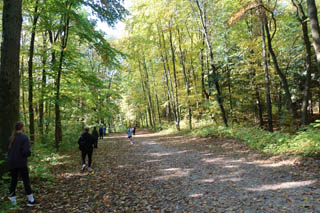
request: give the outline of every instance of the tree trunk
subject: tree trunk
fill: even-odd
[[[64,52],[67,45],[69,33],[70,13],[71,8],[72,4],[70,3],[67,13],[68,14],[65,14],[63,19],[65,24],[63,28],[63,32],[61,38],[61,46],[59,64],[56,82],[56,90],[55,99],[56,97],[55,104],[55,116],[56,114],[55,121],[55,142],[56,149],[57,153],[59,150],[59,146],[62,141],[62,126],[61,121],[60,100],[60,92],[61,80],[62,70],[64,58]]]
[[[36,31],[36,28],[39,16],[38,11],[38,6],[39,0],[35,2],[34,14],[32,26],[31,36],[29,52],[28,69],[28,74],[29,92],[28,96],[29,112],[29,120],[30,138],[31,144],[33,144],[35,139],[34,119],[33,99],[33,65],[34,47]]]
[[[149,98],[147,89],[146,78],[143,74],[140,61],[138,62],[139,64],[139,70],[141,81],[141,83],[145,99],[147,99],[148,103],[147,101],[148,106],[147,108],[147,112],[149,115],[150,124],[153,129],[152,114],[151,103]]]
[[[271,132],[273,132],[273,128],[272,111],[271,93],[270,90],[270,78],[269,74],[268,65],[267,54],[266,49],[265,34],[264,25],[262,22],[260,25],[261,30],[262,44],[262,54],[264,61],[264,71],[265,75],[266,93],[267,110],[268,116],[268,130]]]
[[[277,121],[279,128],[280,126],[279,121],[281,121],[282,117],[282,95],[281,91],[282,89],[282,85],[280,81],[279,87],[278,100],[278,104],[277,102],[278,106],[278,119],[277,117],[278,123]]]
[[[173,67],[174,83],[175,99],[176,115],[177,113],[176,120],[176,127],[179,132],[180,130],[180,114],[179,105],[178,92],[177,77],[176,75],[175,52],[173,45],[172,32],[173,31],[169,30],[171,54]]]
[[[279,76],[283,85],[283,87],[285,91],[285,95],[288,109],[291,114],[293,125],[296,125],[296,110],[291,98],[292,96],[290,92],[288,82],[286,77],[282,72],[279,66],[277,58],[272,46],[272,40],[269,29],[268,23],[266,19],[266,17],[264,21],[266,35],[267,37],[268,48],[269,52],[271,55],[275,70],[276,70],[276,72]]]
[[[204,58],[204,52],[203,48],[204,44],[204,39],[203,41],[203,45],[200,50],[200,55],[201,71],[201,82],[202,92],[202,96],[206,98],[206,100],[209,100],[209,94],[206,90],[205,83],[205,71],[204,67],[205,69]]]
[[[148,102],[149,108],[149,114],[150,124],[153,129],[155,129],[154,115],[153,104],[151,94],[149,83],[149,77],[148,73],[147,66],[144,55],[143,57],[143,65],[145,73],[145,79],[142,81],[144,81],[147,95]]]
[[[180,56],[180,64],[181,64],[184,77],[185,84],[187,96],[187,102],[188,114],[189,128],[191,131],[192,127],[192,112],[190,104],[190,82],[189,84],[190,78],[190,71],[187,75],[186,67],[186,63],[185,61],[186,55],[185,57],[186,53],[182,49],[181,43],[182,43],[181,39],[181,35],[180,34],[179,29],[177,29],[178,35],[179,46]]]
[[[0,88],[0,160],[4,160],[8,147],[8,139],[15,125],[19,118],[19,62],[20,44],[22,21],[22,0],[3,0],[2,25],[2,43],[1,47]],[[2,163],[0,165],[0,177],[7,169],[7,165]]]
[[[23,84],[24,82],[24,77],[25,73],[24,75],[25,70],[24,65],[24,58],[22,55],[21,62],[21,67],[20,78],[21,80],[20,85],[22,86],[20,86],[22,90],[21,93],[22,91],[21,97],[22,95],[22,103],[23,117],[25,125],[27,123],[27,119],[25,103],[25,88]]]
[[[311,31],[313,40],[313,46],[316,54],[317,62],[318,72],[320,72],[320,30],[318,18],[317,9],[315,2],[315,0],[307,0],[308,11],[310,22]]]
[[[158,95],[156,94],[157,109],[158,113],[159,124],[162,125],[161,116],[160,108]]]
[[[202,26],[202,32],[206,42],[210,59],[210,67],[212,71],[212,76],[213,82],[215,86],[217,94],[217,98],[221,113],[222,118],[226,127],[228,127],[228,123],[223,103],[223,99],[221,90],[220,85],[218,79],[217,69],[214,64],[214,57],[212,47],[212,45],[210,41],[210,36],[208,33],[207,19],[206,12],[206,8],[204,5],[203,9],[200,4],[199,0],[196,0],[196,2],[198,9],[201,22]]]
[[[231,88],[232,86],[231,81],[230,70],[227,66],[228,82],[228,89],[229,97],[230,113],[230,117],[232,125],[233,125],[233,111],[232,96],[232,88]]]
[[[263,128],[264,124],[263,118],[263,114],[262,103],[261,102],[259,90],[257,86],[255,86],[256,103],[257,104],[259,119],[259,124],[260,128]]]
[[[171,108],[174,119],[175,122],[177,118],[177,115],[174,98],[172,81],[171,78],[170,68],[167,54],[166,49],[165,40],[163,32],[160,32],[160,30],[158,26],[159,41],[159,45],[160,49],[163,49],[163,53],[161,53],[162,62],[163,62],[164,71],[164,75],[167,89],[168,93],[169,105],[169,111]],[[167,121],[170,121],[170,117],[169,120]],[[161,41],[162,39],[162,43]]]
[[[41,141],[43,142],[42,137],[43,139],[44,129],[44,99],[46,84],[46,68],[45,68],[47,61],[47,55],[46,50],[47,48],[46,43],[46,39],[43,34],[43,47],[44,51],[42,54],[42,67],[43,65],[42,73],[41,90],[41,94],[39,106],[39,126]]]
[[[303,35],[303,39],[305,44],[306,52],[306,57],[305,61],[306,65],[306,78],[304,84],[304,90],[302,106],[301,119],[301,124],[303,125],[307,125],[309,121],[308,120],[308,109],[310,93],[311,82],[312,62],[312,57],[311,44],[309,39],[308,30],[307,18],[304,11],[302,4],[297,2],[293,0],[292,1],[297,10],[297,17],[299,21],[301,24]]]

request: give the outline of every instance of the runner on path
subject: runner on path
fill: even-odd
[[[133,128],[131,128],[129,127],[126,132],[128,135],[129,140],[131,145],[133,144],[132,136],[133,134]]]

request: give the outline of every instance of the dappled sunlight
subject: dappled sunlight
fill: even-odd
[[[119,165],[118,168],[130,168],[134,166],[130,164],[126,164],[124,165]]]
[[[218,181],[223,182],[230,182],[228,181],[233,182],[238,182],[242,181],[242,178],[236,177],[230,177],[228,178],[221,179]]]
[[[159,170],[162,174],[163,173],[165,174],[163,175],[152,179],[155,180],[167,180],[171,178],[178,178],[188,176],[193,169],[189,169],[175,168],[171,168],[167,169],[161,169]]]
[[[308,181],[303,181],[287,182],[274,184],[264,185],[257,187],[247,188],[243,188],[249,191],[260,191],[275,190],[288,189],[292,189],[300,187],[308,186],[316,183],[318,181],[316,180],[306,180]]]
[[[216,181],[214,178],[209,178],[211,179],[203,179],[199,181],[196,182],[205,183],[212,183]]]
[[[161,162],[161,160],[147,160],[149,161],[145,161],[145,163],[150,163]]]
[[[203,196],[203,194],[201,193],[197,193],[189,195],[189,197],[194,198],[199,198]]]
[[[224,166],[224,168],[228,168],[232,169],[239,168],[239,166],[237,165],[228,165]]]
[[[143,145],[160,145],[154,141],[145,141],[140,143]]]
[[[203,158],[202,161],[204,161],[206,163],[216,163],[221,162],[219,163],[224,162],[224,159],[222,158]]]
[[[145,154],[153,157],[160,157],[172,155],[176,155],[185,153],[190,152],[192,151],[190,150],[186,150],[182,151],[172,152],[167,152],[153,153]]]
[[[290,160],[286,160],[286,161],[275,162],[267,163],[263,162],[259,162],[257,163],[260,167],[271,168],[286,166],[290,165],[294,165],[294,161]]]
[[[56,175],[59,177],[68,179],[71,178],[76,177],[87,176],[90,174],[87,172],[82,172],[78,171],[80,172],[75,172],[71,173],[69,172],[63,173]]]
[[[52,165],[54,165],[52,166],[60,165],[64,164],[63,160],[67,159],[65,158],[70,158],[70,156],[68,155],[64,155],[52,154],[52,155],[42,159],[41,161],[43,162],[47,162]]]

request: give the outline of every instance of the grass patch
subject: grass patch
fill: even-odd
[[[318,128],[318,124],[313,124],[300,130],[294,134],[292,134],[281,132],[277,132],[271,133],[260,128],[256,127],[252,127],[236,125],[232,127],[226,127],[215,124],[201,123],[205,125],[197,124],[193,130],[185,130],[181,131],[181,134],[188,134],[193,136],[206,137],[214,136],[217,137],[228,138],[240,140],[253,149],[268,155],[298,155],[316,157],[320,157],[320,129]],[[167,133],[176,133],[178,132],[173,126],[162,132]]]

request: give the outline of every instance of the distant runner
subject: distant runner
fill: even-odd
[[[133,144],[132,138],[133,132],[133,128],[128,128],[126,132],[128,135],[129,140],[131,145]]]

